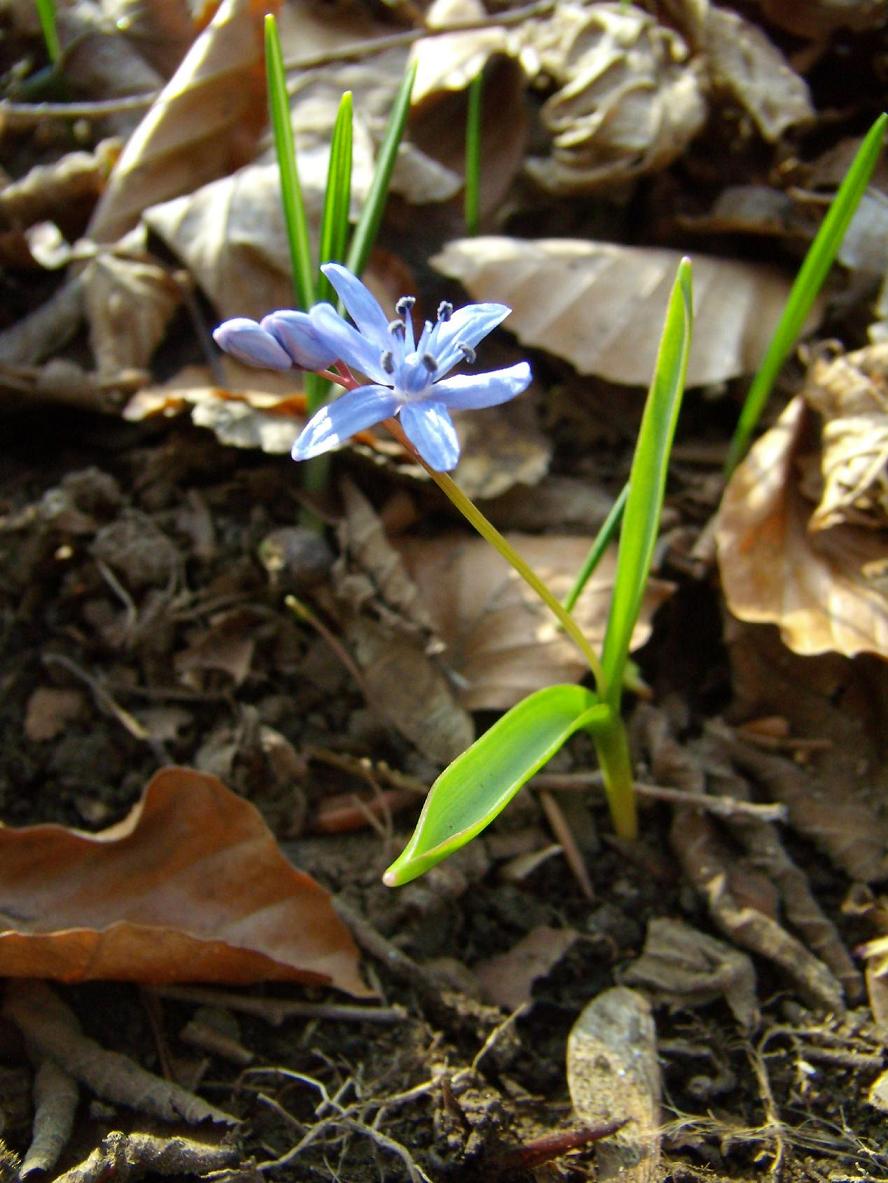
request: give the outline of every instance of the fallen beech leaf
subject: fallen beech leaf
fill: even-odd
[[[420,592],[437,634],[445,644],[444,661],[459,679],[459,699],[466,709],[508,709],[526,695],[549,683],[580,679],[587,671],[586,663],[548,611],[508,565],[492,556],[485,541],[455,534],[433,540],[401,539],[395,544]],[[509,534],[509,540],[559,598],[567,594],[590,546],[588,538],[551,535],[542,537]],[[615,552],[606,554],[575,608],[574,615],[594,649],[603,639],[615,571]],[[633,637],[633,649],[647,641],[655,609],[671,594],[672,585],[652,578],[647,587],[642,613]]]
[[[574,929],[559,929],[544,925],[536,927],[505,953],[486,960],[474,967],[474,971],[488,1000],[512,1012],[531,1000],[534,981],[549,974],[578,938],[579,934]]]
[[[614,2],[591,5],[561,1],[531,41],[544,69],[562,88],[542,106],[542,120],[553,137],[553,157],[528,161],[528,172],[550,192],[558,193],[587,192],[661,169],[677,158],[705,122],[706,106],[700,86],[698,64],[690,61],[687,46],[679,35],[636,6]]]
[[[240,983],[264,980],[287,980],[330,984],[357,996],[369,993],[359,977],[356,947],[321,886],[288,863],[254,806],[234,794],[214,777],[183,768],[167,768],[154,775],[141,800],[123,821],[95,835],[51,824],[0,829],[0,913],[16,925],[0,933],[0,975],[51,978],[68,981],[106,979],[161,983],[207,980]]]
[[[781,53],[758,27],[735,12],[713,6],[708,10],[705,22],[704,46],[706,69],[715,88],[726,92],[750,114],[765,140],[775,143],[789,127],[813,121],[815,115],[807,85],[790,67]]]
[[[723,589],[730,612],[743,621],[777,623],[785,643],[798,654],[809,655],[833,651],[849,656],[870,651],[888,659],[888,597],[878,575],[886,554],[880,532],[848,525],[814,533],[809,529],[812,507],[800,489],[793,469],[805,445],[809,413],[801,395],[789,404],[776,425],[758,441],[733,476],[725,492],[719,515],[716,536]]]
[[[657,1057],[657,1036],[649,1002],[639,993],[623,986],[603,991],[586,1006],[574,1024],[567,1042],[567,1080],[575,1114],[592,1128],[615,1117],[626,1121],[625,1127],[597,1148],[598,1173],[601,1179],[618,1178],[628,1183],[652,1183],[659,1178],[661,1077]]]
[[[215,177],[224,175],[250,158],[257,137],[267,118],[263,44],[263,15],[278,3],[260,3],[256,0],[224,0],[208,28],[198,37],[169,83],[165,86],[127,143],[87,229],[87,236],[97,242],[113,242],[137,224],[145,207],[191,191]]]
[[[494,236],[455,240],[430,261],[437,270],[460,281],[476,300],[501,300],[513,309],[505,326],[525,344],[565,358],[581,373],[598,375],[616,383],[647,386],[651,379],[667,297],[681,257],[677,251],[566,239],[521,240]],[[754,370],[760,361],[787,299],[790,284],[772,268],[700,255],[694,258],[695,328],[687,379],[690,386],[721,382]]]

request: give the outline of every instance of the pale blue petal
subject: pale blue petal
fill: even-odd
[[[432,397],[451,409],[462,410],[479,409],[501,404],[523,392],[531,382],[532,376],[529,364],[522,362],[508,368],[471,375],[459,375],[435,383],[431,392]]]
[[[276,339],[253,320],[241,317],[228,320],[219,325],[213,332],[213,338],[220,349],[246,364],[255,367],[283,371],[291,369],[293,365],[291,358]]]
[[[389,319],[376,299],[365,285],[344,266],[334,263],[322,265],[321,270],[333,286],[359,330],[376,345],[377,350],[387,348]]]
[[[407,437],[429,466],[436,471],[448,471],[454,468],[459,460],[460,446],[454,426],[447,410],[443,404],[436,402],[406,403],[400,411],[400,420]]]
[[[505,305],[494,303],[472,304],[455,311],[448,321],[440,323],[429,347],[436,357],[442,375],[464,358],[458,347],[462,343],[472,349],[507,317],[511,310]]]
[[[393,378],[381,367],[380,359],[383,351],[342,318],[330,304],[320,303],[312,307],[309,315],[321,341],[330,348],[336,357],[380,384],[391,384]]]
[[[277,340],[297,366],[312,371],[324,369],[337,359],[338,354],[322,340],[309,315],[304,312],[292,310],[279,310],[266,315],[260,323],[260,327],[269,333]]]
[[[291,455],[294,460],[305,460],[335,448],[357,433],[371,427],[394,414],[399,404],[395,395],[388,388],[375,386],[364,386],[344,394],[334,401],[322,407],[311,419],[293,445]]]

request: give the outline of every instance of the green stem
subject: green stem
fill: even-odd
[[[622,720],[618,714],[611,714],[611,725],[606,728],[589,728],[594,741],[605,786],[611,816],[615,831],[620,838],[634,841],[638,835],[638,825],[632,769],[626,731]]]
[[[547,606],[577,646],[593,673],[600,696],[604,697],[603,683],[600,662],[574,619],[564,608],[557,598],[526,562],[469,498],[446,473],[436,471],[429,466],[410,444],[396,420],[387,420],[384,425],[407,449],[452,503],[481,536],[495,548],[516,572]]]
[[[587,582],[594,572],[620,524],[629,493],[629,486],[627,482],[614,502],[590,549],[574,584],[564,602],[564,607],[568,612],[572,612]]]

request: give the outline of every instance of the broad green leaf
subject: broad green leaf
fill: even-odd
[[[864,194],[880,154],[888,121],[888,114],[883,113],[875,122],[861,144],[808,251],[791,290],[782,315],[760,366],[748,391],[726,461],[726,475],[730,475],[743,456],[785,359],[796,342],[806,319],[833,263],[852,218]]]
[[[629,479],[629,492],[623,517],[614,590],[602,654],[603,694],[615,713],[619,710],[622,682],[631,636],[637,619],[650,570],[664,496],[668,464],[684,388],[691,337],[692,313],[691,263],[686,258],[680,264],[670,297],[654,373],[643,416]]]
[[[511,709],[442,773],[432,785],[411,840],[397,860],[385,872],[384,883],[397,887],[415,878],[469,842],[495,818],[521,788],[556,753],[576,730],[609,721],[612,712],[590,691],[578,685],[556,685],[539,690]]]
[[[315,301],[315,273],[312,265],[307,218],[298,172],[283,56],[274,16],[269,14],[265,19],[265,51],[270,113],[281,182],[282,205],[288,238],[294,287],[299,308],[308,309]]]
[[[351,195],[353,122],[352,117],[352,92],[345,92],[342,97],[332,135],[323,213],[321,225],[319,263],[342,262],[345,258],[349,232],[349,215]],[[316,299],[336,301],[333,289],[326,277],[320,276],[316,292]]]
[[[394,103],[384,139],[379,152],[373,177],[349,250],[346,265],[354,274],[361,275],[376,238],[387,198],[391,178],[410,108],[410,99],[418,65],[414,61],[406,71]]]

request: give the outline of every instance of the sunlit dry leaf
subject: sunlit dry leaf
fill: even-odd
[[[155,774],[138,806],[121,822],[95,835],[53,825],[0,829],[0,911],[13,926],[0,934],[0,974],[11,977],[39,977],[73,981],[112,979],[147,982],[287,980],[331,984],[356,996],[368,993],[358,974],[355,944],[332,908],[327,891],[287,862],[254,806],[232,793],[216,778],[186,769],[170,768]]]
[[[888,344],[880,344],[831,359],[817,357],[811,366],[803,392],[805,399],[822,417],[822,443],[819,470],[821,487],[814,493],[820,500],[809,524],[810,530],[822,530],[845,523],[880,530],[888,528]]]
[[[557,4],[550,21],[539,25],[532,43],[544,70],[561,88],[542,107],[542,120],[553,137],[553,156],[546,160],[530,160],[527,166],[532,176],[551,193],[586,192],[660,169],[676,158],[700,129],[707,115],[696,63],[688,62],[688,50],[681,37],[636,6],[617,3],[582,4],[570,2]]]
[[[585,1006],[569,1034],[567,1046],[567,1080],[574,1111],[582,1121],[592,1127],[616,1117],[628,1120],[624,1128],[597,1148],[597,1161],[600,1178],[619,1178],[627,1183],[654,1183],[658,1179],[661,1078],[657,1055],[657,1034],[650,1005],[640,993],[625,987],[615,987],[602,992]]]
[[[812,506],[800,490],[795,466],[805,450],[809,415],[801,395],[791,402],[774,428],[761,438],[738,468],[726,489],[718,519],[717,542],[722,582],[729,610],[743,621],[777,623],[785,643],[797,653],[808,655],[833,651],[849,656],[870,651],[888,658],[888,595],[880,578],[885,557],[884,543],[877,532],[847,525],[812,534],[809,528]]]
[[[33,166],[23,177],[4,186],[0,191],[0,226],[26,227],[47,219],[59,219],[78,210],[89,209],[103,190],[106,179],[121,146],[119,139],[102,140],[93,152],[79,151],[70,152],[51,163]]]
[[[476,300],[502,301],[514,309],[505,326],[525,343],[565,358],[582,373],[595,374],[614,382],[647,386],[651,379],[667,299],[681,256],[674,251],[565,239],[520,240],[504,237],[481,237],[452,241],[431,262],[436,269],[461,282]],[[789,284],[772,268],[712,257],[694,257],[695,330],[688,371],[689,386],[720,382],[753,371],[761,360],[788,296]]]
[[[87,236],[98,242],[113,242],[135,225],[146,207],[190,191],[234,169],[251,156],[257,134],[266,119],[266,106],[262,22],[269,5],[253,0],[224,0],[210,25],[199,37],[130,138],[88,226]]]
[[[550,683],[579,679],[589,670],[574,644],[560,631],[554,618],[510,567],[491,555],[488,544],[479,539],[453,535],[431,540],[399,539],[396,545],[416,583],[439,636],[446,646],[442,658],[458,678],[460,702],[468,709],[508,709],[526,695]],[[559,598],[567,594],[589,548],[590,539],[573,536],[538,536],[509,534],[509,540]],[[573,612],[593,648],[601,646],[613,584],[615,552],[611,551],[602,561]],[[672,591],[672,585],[653,579],[648,584],[642,614],[633,636],[633,649],[643,644],[650,634],[653,613]]]
[[[735,12],[713,6],[708,12],[705,23],[704,44],[707,71],[715,88],[726,93],[749,113],[765,140],[775,142],[792,126],[812,121],[815,115],[807,84],[788,64],[781,53],[758,27]]]
[[[413,57],[417,64],[417,73],[412,95],[413,104],[419,104],[429,96],[442,90],[463,91],[494,54],[508,52],[509,42],[506,28],[492,24],[488,27],[454,32],[423,39],[413,48]],[[484,20],[487,14],[481,0],[435,0],[427,12],[425,22],[429,29],[445,29],[455,24]]]
[[[579,934],[574,929],[542,925],[534,928],[507,952],[484,961],[473,967],[488,1000],[510,1011],[514,1011],[531,1000],[533,983],[549,974],[578,938]]]

